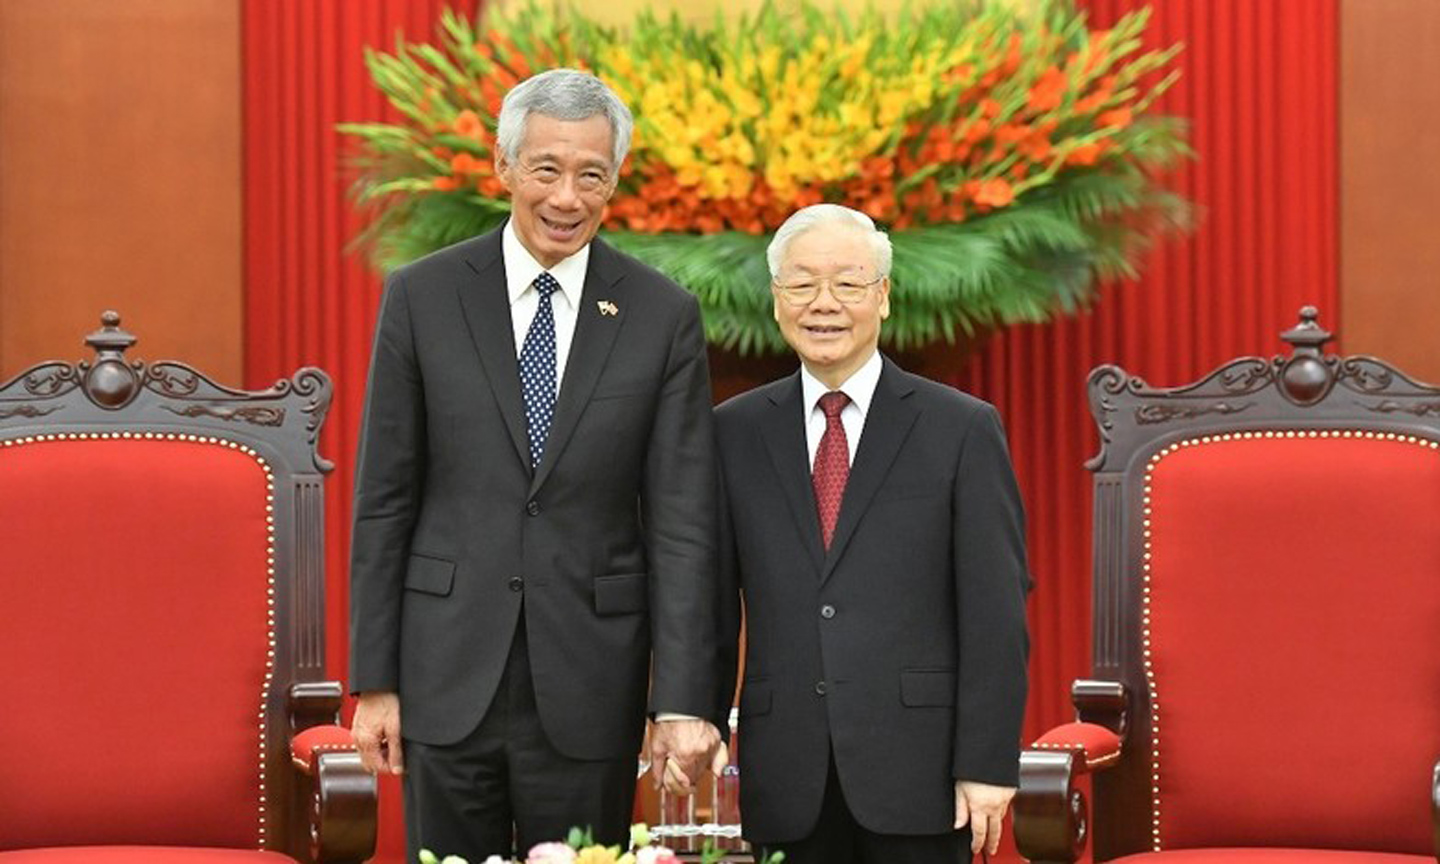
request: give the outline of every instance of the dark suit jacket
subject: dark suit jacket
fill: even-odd
[[[532,473],[499,230],[432,254],[395,272],[388,280],[373,351],[357,472],[351,582],[351,689],[399,691],[403,737],[431,744],[455,743],[475,728],[493,698],[523,606],[540,721],[554,746],[573,759],[615,758],[638,753],[649,682],[652,709],[707,715],[715,695],[713,426],[704,339],[696,300],[656,271],[594,240],[575,331],[542,464]],[[618,313],[602,314],[599,301],[610,301]]]
[[[1016,786],[1020,727],[1027,687],[1026,574],[1022,510],[998,415],[989,404],[904,371],[887,359],[870,406],[828,554],[823,549],[810,472],[798,373],[730,400],[716,410],[722,498],[721,581],[725,623],[722,682],[733,682],[741,591],[746,618],[746,652],[739,727],[742,820],[749,840],[769,843],[798,840],[810,833],[820,810],[831,747],[847,802],[856,819],[871,831],[893,834],[941,834],[952,827],[955,779]],[[729,687],[724,685],[720,705],[729,706]]]

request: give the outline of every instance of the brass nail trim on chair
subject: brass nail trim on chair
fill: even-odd
[[[1183,448],[1248,439],[1301,438],[1358,438],[1392,441],[1440,451],[1440,442],[1422,436],[1359,430],[1296,430],[1292,429],[1236,432],[1192,437],[1166,446],[1150,457],[1145,472],[1143,486],[1143,540],[1142,639],[1143,665],[1150,696],[1152,741],[1151,788],[1151,835],[1153,851],[1162,851],[1160,799],[1161,771],[1160,730],[1160,700],[1152,660],[1152,628],[1154,623],[1152,605],[1152,483],[1154,471],[1163,458]]]
[[[258,717],[258,740],[259,746],[257,799],[258,849],[265,849],[267,829],[265,822],[265,804],[267,795],[266,744],[268,730],[267,709],[274,673],[275,651],[275,552],[274,477],[272,467],[252,448],[221,437],[188,434],[147,432],[106,432],[102,433],[51,433],[3,440],[0,446],[6,448],[38,443],[93,440],[157,440],[186,442],[235,450],[251,458],[264,471],[266,491],[266,646],[265,671],[261,687]]]

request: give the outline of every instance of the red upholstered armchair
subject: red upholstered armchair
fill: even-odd
[[[0,864],[88,862],[152,864],[243,861],[359,861],[373,852],[376,790],[338,721],[341,685],[323,680],[322,474],[330,468],[315,449],[332,388],[323,372],[307,368],[263,393],[227,389],[182,364],[130,362],[123,355],[134,340],[111,312],[88,341],[97,356],[80,364],[46,363],[0,386],[0,738]]]
[[[1321,356],[1327,334],[1307,307],[1298,326],[1282,336],[1293,347],[1289,357],[1237,359],[1190,386],[1161,390],[1110,365],[1092,372],[1088,393],[1103,445],[1088,467],[1095,473],[1093,678],[1073,685],[1079,722],[1050,731],[1023,754],[1014,830],[1021,853],[1036,862],[1072,862],[1091,844],[1094,860],[1152,864],[1417,864],[1440,859],[1440,391],[1418,383],[1374,357]],[[1081,778],[1092,774],[1095,817],[1091,831]]]

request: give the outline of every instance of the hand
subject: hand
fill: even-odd
[[[718,774],[726,763],[717,760],[722,746],[719,734],[713,725],[702,719],[667,719],[656,722],[652,727],[650,742],[650,762],[652,775],[657,788],[662,784],[672,793],[689,795],[708,761],[711,771]]]
[[[990,855],[997,854],[1003,828],[1003,820],[1016,788],[996,786],[975,782],[957,781],[955,785],[955,829],[963,828],[968,822],[972,827],[971,853],[979,853],[983,847]]]
[[[400,706],[398,694],[392,692],[373,691],[360,694],[352,722],[352,734],[362,759],[362,766],[372,773],[389,773],[398,775],[403,773],[403,758],[400,719]]]

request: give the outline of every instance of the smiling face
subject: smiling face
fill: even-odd
[[[874,247],[860,228],[837,223],[822,223],[790,240],[774,282],[774,315],[784,338],[813,375],[834,390],[865,363],[878,346],[881,322],[889,316],[889,278],[880,279]],[[820,286],[815,298],[802,305],[793,304],[786,289],[808,286]],[[868,286],[855,303],[841,302],[836,296],[835,285]]]
[[[546,270],[580,250],[593,238],[602,220],[606,203],[614,190],[619,166],[612,166],[612,129],[605,115],[597,115],[581,120],[565,120],[534,113],[527,116],[517,158],[511,161],[501,150],[496,155],[497,174],[511,194],[513,223],[520,242]]]

